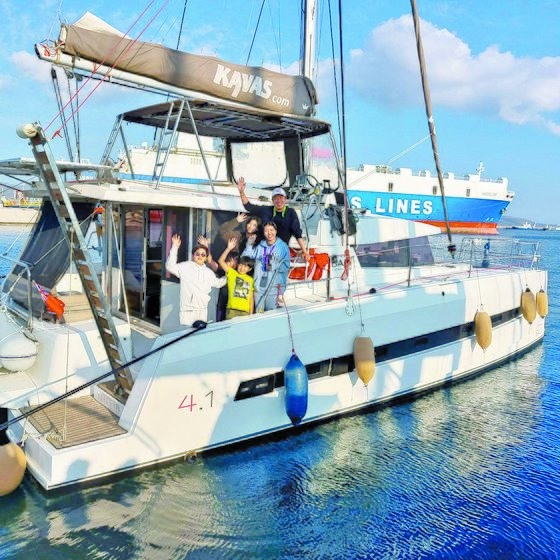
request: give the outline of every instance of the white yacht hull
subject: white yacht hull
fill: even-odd
[[[274,312],[216,324],[147,358],[138,372],[133,389],[120,416],[119,424],[127,431],[121,435],[57,450],[43,436],[31,433],[24,445],[30,472],[47,489],[95,479],[292,428],[285,411],[285,389],[278,387],[265,394],[241,400],[234,400],[242,382],[281,372],[290,357],[291,343],[285,309]],[[310,380],[307,413],[302,423],[307,424],[437,387],[482,371],[529,349],[543,337],[545,321],[539,315],[531,325],[518,313],[494,327],[492,345],[484,352],[477,344],[473,334],[442,345],[442,331],[472,322],[481,301],[491,317],[516,310],[526,283],[535,292],[546,285],[546,272],[525,270],[486,274],[459,280],[451,278],[354,298],[352,311],[344,299],[290,308],[296,352],[305,365],[352,353],[354,338],[361,334],[361,320],[366,335],[371,336],[377,348],[412,340],[403,356],[379,361],[373,380],[365,387],[354,371],[338,375],[326,375]],[[8,433],[13,440],[18,441],[22,425],[15,425]],[[176,337],[177,333],[161,337],[155,345],[160,345]]]

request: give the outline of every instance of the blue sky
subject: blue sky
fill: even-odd
[[[442,169],[459,175],[474,171],[483,160],[486,178],[508,177],[516,196],[508,214],[546,223],[560,223],[560,176],[557,163],[560,143],[560,4],[557,0],[434,1],[418,0]],[[427,131],[408,0],[343,0],[347,112],[347,151],[349,164],[384,163],[426,136]],[[0,61],[0,99],[3,109],[0,159],[31,154],[27,145],[15,135],[16,125],[33,120],[49,123],[57,111],[48,65],[34,57],[34,43],[58,36],[59,20],[73,22],[88,10],[125,32],[149,0],[94,1],[70,0],[15,1],[0,0],[4,34],[4,55]],[[233,62],[245,63],[262,0],[188,0],[180,49],[217,56]],[[299,63],[299,0],[266,0],[250,63],[293,71]],[[83,156],[98,161],[116,114],[160,99],[104,84],[81,109]],[[335,121],[327,1],[321,5],[318,80],[320,118]],[[171,0],[140,39],[176,46],[184,0]],[[429,142],[425,142],[392,165],[434,170]],[[65,142],[56,139],[54,147],[56,155],[65,156]],[[156,0],[151,7],[152,15],[165,1]],[[148,15],[136,29],[141,29],[149,19]],[[333,13],[338,2],[331,0]]]

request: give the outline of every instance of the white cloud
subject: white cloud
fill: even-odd
[[[18,70],[26,76],[40,83],[45,84],[50,82],[50,65],[47,63],[39,59],[34,55],[26,51],[16,51],[10,57],[10,61],[16,66]]]
[[[534,124],[545,127],[555,134],[559,134],[560,126],[554,119],[554,113],[560,110],[560,57],[544,57],[539,59],[527,57],[518,57],[493,45],[475,55],[467,44],[453,33],[445,29],[441,29],[426,21],[421,21],[421,30],[432,100],[434,105],[460,111],[481,112],[493,114],[506,121],[517,124]],[[390,20],[372,30],[363,48],[352,51],[348,72],[350,85],[363,95],[385,104],[395,106],[406,106],[423,103],[412,19],[409,15],[398,19]]]

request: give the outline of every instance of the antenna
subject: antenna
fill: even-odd
[[[476,169],[476,170],[478,173],[479,178],[481,177],[481,173],[485,170],[485,168],[482,161],[480,161],[478,166]]]

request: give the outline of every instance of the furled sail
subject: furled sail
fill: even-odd
[[[43,45],[38,45],[37,52],[40,58],[59,62],[61,53],[69,56],[75,61],[77,57],[140,76],[146,77],[171,86],[279,113],[306,116],[314,114],[314,106],[318,101],[314,86],[308,78],[282,74],[260,67],[243,66],[223,61],[217,58],[186,53],[152,43],[136,41],[124,35],[100,19],[88,12],[74,24],[62,24],[60,38],[56,46],[56,57]]]

